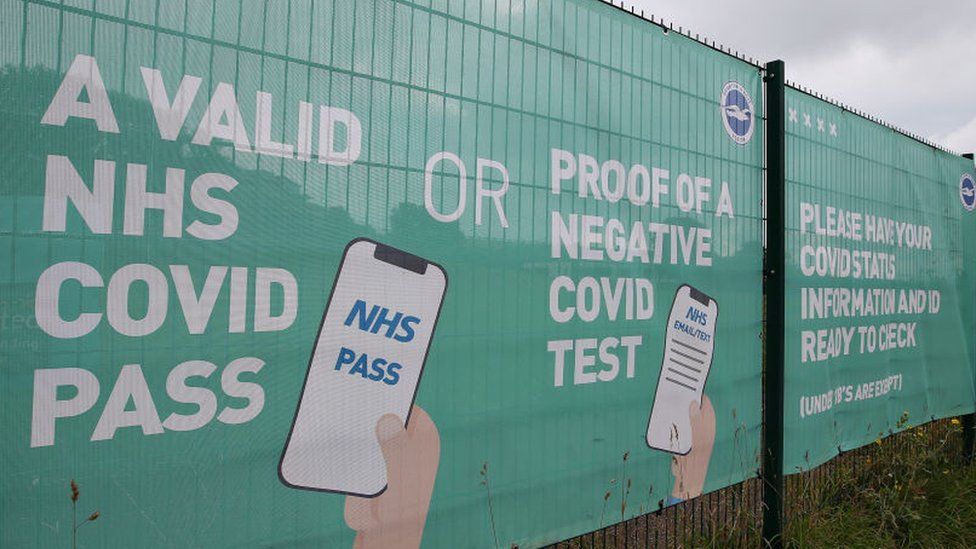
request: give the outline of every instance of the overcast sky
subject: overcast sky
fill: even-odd
[[[625,4],[685,27],[763,61],[782,59],[786,64],[788,79],[959,152],[976,152],[976,0],[625,0]]]

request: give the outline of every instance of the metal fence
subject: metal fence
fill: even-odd
[[[550,546],[559,549],[608,549],[688,546],[715,544],[726,546],[751,546],[759,543],[759,532],[758,527],[761,523],[761,480],[751,479],[744,482],[718,490],[690,500],[573,538]]]
[[[802,471],[786,471],[786,478],[782,478],[783,414],[783,343],[784,339],[783,302],[783,208],[774,208],[775,212],[763,219],[770,227],[766,232],[770,264],[766,266],[769,307],[764,333],[766,341],[764,367],[764,408],[763,412],[765,436],[762,447],[764,475],[756,469],[755,477],[671,506],[666,506],[663,500],[657,504],[658,508],[628,520],[604,526],[599,529],[556,543],[550,547],[580,549],[600,549],[640,547],[710,546],[756,547],[771,539],[768,531],[781,532],[784,522],[788,531],[790,521],[805,515],[832,496],[832,490],[840,479],[868,479],[879,473],[876,463],[879,455],[911,452],[921,441],[934,445],[938,443],[947,456],[952,456],[954,464],[963,465],[972,454],[973,438],[973,416],[968,416],[961,421],[955,418],[936,420],[920,428],[908,429],[863,447],[845,452],[824,464],[807,468]],[[165,29],[158,25],[128,21],[129,2],[125,2],[126,17],[104,14],[43,0],[36,0],[17,7],[23,15],[23,28],[27,30],[29,9],[42,8],[58,15],[61,19],[58,25],[62,28],[65,15],[91,17],[91,53],[94,53],[96,41],[95,22],[110,29],[120,26],[133,27],[133,36],[141,36],[145,47],[155,51],[159,36],[185,39],[210,55],[184,54],[181,63],[186,64],[186,60],[206,65],[209,72],[224,65],[220,60],[215,64],[215,52],[234,52],[235,64],[239,52],[253,57],[260,53],[268,58],[269,80],[279,80],[273,67],[293,66],[302,69],[296,74],[309,87],[316,77],[331,72],[342,75],[335,82],[357,79],[372,98],[373,89],[386,90],[391,102],[398,85],[397,97],[405,98],[413,94],[444,98],[459,104],[463,101],[480,109],[494,106],[483,99],[466,97],[460,93],[437,93],[414,82],[400,82],[395,79],[371,75],[364,79],[351,68],[333,66],[338,63],[331,58],[328,63],[312,58],[314,34],[309,23],[307,47],[297,48],[306,52],[305,58],[265,52],[265,45],[245,45],[247,32],[242,32],[240,19],[236,24],[234,44],[219,38],[220,29],[217,16],[212,19],[209,31],[205,29],[196,37],[186,27],[192,28],[193,18],[186,14],[182,30]],[[773,62],[763,69],[767,79],[775,75],[775,81],[767,80],[768,89],[778,89],[780,95],[769,95],[764,103],[769,115],[766,119],[772,131],[763,132],[766,139],[775,138],[767,146],[766,174],[770,180],[769,189],[782,193],[784,167],[782,162],[785,108],[781,95],[784,85],[782,63]],[[678,28],[677,32],[713,49],[760,68],[754,61],[729,49]],[[480,22],[474,25],[460,17],[449,18],[450,25],[467,25],[485,35],[503,34]],[[414,166],[388,165],[375,161],[370,168],[419,174],[421,170]],[[527,108],[505,104],[499,108],[499,112],[528,118],[531,113]],[[421,14],[418,18],[429,22],[430,7],[409,5],[404,13],[413,18],[414,11]],[[333,86],[352,97],[363,96],[350,84],[333,84],[331,79],[328,84],[331,96]],[[428,66],[430,56],[436,48],[430,48],[427,64],[416,70],[425,82],[433,74]],[[350,192],[346,186],[345,196],[338,199],[344,209],[349,210]],[[21,45],[22,66],[27,67],[29,48]],[[63,52],[58,41],[56,65],[60,74]],[[675,31],[674,27],[651,19],[651,23],[659,25],[664,32]],[[352,43],[358,35],[353,31],[349,41],[349,59],[354,60]],[[301,192],[310,194],[325,193],[324,186],[315,191],[303,186]],[[423,36],[429,36],[432,27],[429,23],[425,26],[418,24]],[[571,122],[580,130],[595,131],[583,122]],[[40,33],[38,42],[48,46],[49,39],[46,33]],[[287,35],[285,49],[305,40],[293,40]],[[389,200],[389,190],[384,187],[373,187],[385,195],[384,200]],[[770,204],[784,198],[769,194]],[[323,17],[323,21],[335,26],[335,18]],[[334,57],[339,57],[328,48],[318,48]],[[238,86],[238,73],[235,65],[233,80]],[[125,43],[134,50],[126,30]],[[422,129],[426,141],[428,132],[426,122]],[[265,70],[265,59],[260,57],[261,71]],[[777,535],[772,545],[782,542],[782,537]],[[269,20],[266,12],[260,19],[263,23]],[[540,44],[532,44],[536,48],[549,52]],[[286,177],[285,166],[281,165],[281,176]],[[353,30],[366,26],[352,23]],[[306,357],[302,356],[294,362],[303,363]],[[155,11],[159,13],[161,4],[156,2]],[[263,85],[265,75],[262,71],[259,76]],[[30,43],[24,30],[24,44]],[[774,518],[776,525],[772,529],[770,517]],[[675,63],[675,72],[680,72],[680,67]],[[770,277],[770,273],[776,273],[777,280]],[[745,470],[752,475],[752,465]],[[308,166],[300,166],[306,174]],[[285,67],[285,82],[289,78]],[[161,352],[170,349],[168,343]],[[308,4],[311,14],[314,5]],[[511,36],[502,36],[507,42]],[[447,58],[443,63],[446,72]],[[388,126],[398,126],[387,121]],[[586,61],[575,59],[573,63]]]
[[[618,549],[676,547],[758,547],[764,545],[761,534],[763,521],[762,480],[757,478],[718,490],[693,499],[551,545],[551,549]],[[919,443],[933,448],[940,447],[942,454],[952,466],[961,467],[968,464],[964,432],[960,426],[966,418],[945,418],[897,433],[873,444],[848,451],[817,467],[788,475],[785,479],[784,511],[788,536],[791,521],[813,512],[836,496],[835,490],[843,481],[866,482],[884,473],[878,465],[881,454],[902,454],[913,451]]]

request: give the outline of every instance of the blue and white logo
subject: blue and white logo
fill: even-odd
[[[723,124],[728,134],[737,144],[744,145],[750,141],[755,129],[755,118],[753,101],[743,86],[737,82],[732,81],[725,84],[721,97],[721,107]]]
[[[968,211],[972,211],[976,205],[976,180],[974,180],[974,176],[970,174],[964,174],[961,179],[959,191],[960,195],[960,199],[964,207]]]

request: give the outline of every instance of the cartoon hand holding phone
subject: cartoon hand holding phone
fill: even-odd
[[[447,275],[438,264],[370,240],[356,239],[347,246],[315,344],[298,408],[279,466],[279,477],[286,486],[347,495],[346,520],[357,532],[356,547],[416,547],[420,541],[439,460],[439,435],[427,413],[413,405],[447,285]]]
[[[675,295],[666,330],[661,370],[646,434],[646,441],[649,447],[675,454],[684,455],[691,451],[693,442],[690,409],[691,404],[703,404],[703,391],[712,364],[714,344],[715,326],[718,314],[717,303],[707,295],[686,284],[679,287]]]
[[[646,442],[650,448],[672,453],[672,471],[675,481],[671,496],[673,502],[696,497],[702,493],[715,437],[715,413],[710,401],[703,391],[713,360],[715,325],[718,314],[718,305],[712,298],[695,288],[685,284],[677,289],[668,320],[661,370],[646,433]]]

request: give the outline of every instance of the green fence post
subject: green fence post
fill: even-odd
[[[972,463],[976,449],[976,414],[967,414],[962,417],[963,441],[963,455],[964,461],[967,465]]]
[[[764,546],[774,548],[782,547],[784,512],[783,448],[784,444],[784,372],[786,235],[785,230],[786,201],[785,196],[785,140],[786,119],[784,62],[777,60],[766,64],[765,88],[766,94],[766,251],[764,270],[764,292],[766,300],[766,321],[764,343],[762,469],[763,524],[762,533]]]
[[[976,452],[976,413],[962,416],[963,442],[963,455],[964,463],[968,465],[972,463]],[[962,156],[973,161],[974,153],[967,153]]]

